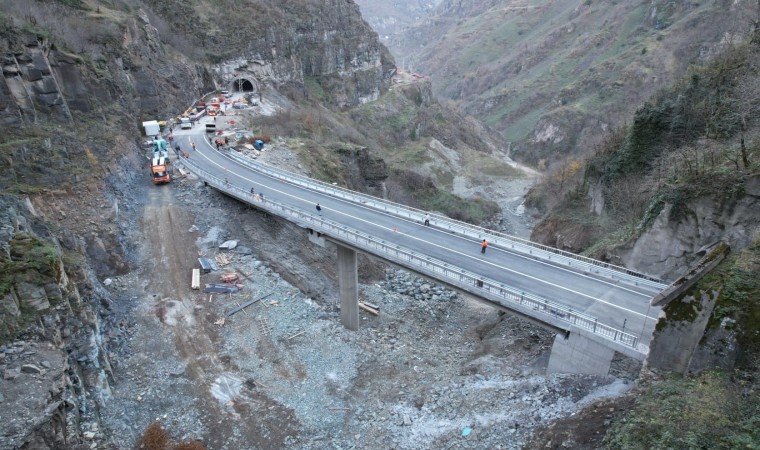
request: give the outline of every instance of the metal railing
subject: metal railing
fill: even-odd
[[[599,322],[597,318],[584,314],[566,306],[528,293],[462,268],[372,236],[338,223],[277,202],[268,197],[264,200],[259,196],[215,176],[202,169],[189,160],[183,158],[184,165],[209,185],[231,196],[289,220],[296,222],[359,249],[386,259],[397,264],[452,285],[516,311],[531,316],[555,326],[560,323],[588,331],[607,340],[638,350],[639,341],[636,336],[611,326]]]
[[[452,219],[444,216],[431,214],[431,224],[446,231],[479,240],[487,239],[490,245],[511,250],[540,259],[567,266],[573,269],[606,277],[613,280],[623,281],[660,290],[667,288],[667,284],[657,278],[622,267],[527,240]],[[226,152],[229,157],[248,167],[286,182],[349,201],[360,204],[417,222],[422,222],[428,212],[356,192],[351,190],[316,180],[254,161],[234,151]]]

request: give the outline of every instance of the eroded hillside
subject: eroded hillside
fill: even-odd
[[[469,113],[503,133],[511,143],[513,156],[544,168],[570,154],[585,153],[606,129],[622,125],[638,106],[656,92],[682,76],[689,65],[706,61],[719,50],[721,44],[745,37],[758,13],[755,1],[707,1],[703,2],[566,0],[548,1],[503,0],[495,2],[442,2],[434,12],[389,45],[399,60],[432,79],[435,94],[453,100]]]

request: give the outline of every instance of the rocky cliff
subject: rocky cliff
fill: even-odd
[[[246,21],[246,11],[220,10],[220,14],[232,18],[223,29],[198,23],[172,28],[171,19],[186,24],[203,2],[164,2],[157,4],[132,1],[97,5],[79,1],[57,2],[7,0],[0,5],[0,121],[4,128],[0,177],[0,357],[1,449],[84,448],[101,432],[100,411],[111,393],[113,355],[129,336],[129,322],[120,319],[131,306],[131,298],[111,285],[111,278],[133,271],[137,209],[144,171],[140,121],[173,117],[201,94],[222,87],[264,91],[301,100],[305,84],[316,83],[324,90],[326,103],[333,106],[355,105],[375,98],[388,87],[394,63],[360,17],[355,4],[342,1],[269,3],[264,28]],[[206,52],[193,51],[193,44],[204,40]]]
[[[75,53],[62,39],[46,34],[35,33],[33,29],[19,28],[7,29],[0,40],[0,50],[3,56],[3,76],[0,82],[0,120],[7,125],[30,124],[55,120],[69,123],[82,120],[84,114],[102,114],[110,108],[115,113],[128,115],[135,119],[167,116],[180,102],[189,103],[202,91],[213,89],[211,74],[205,67],[168,52],[144,12],[138,11],[132,16],[126,17],[123,22],[110,24],[108,28],[112,42],[104,42],[90,53]],[[44,20],[59,20],[65,23],[81,17],[74,11],[60,10],[64,15],[60,17],[50,16],[55,13],[40,7],[38,23]],[[95,39],[90,28],[82,28],[78,39]],[[95,23],[105,20],[95,13],[84,16]]]
[[[674,214],[674,205],[669,204],[658,214],[650,229],[643,233],[630,248],[619,250],[620,258],[627,267],[652,274],[671,281],[682,274],[687,268],[702,256],[700,250],[719,241],[724,241],[736,250],[749,247],[760,231],[760,176],[752,176],[744,182],[743,196],[728,200],[713,197],[701,198],[676,207],[682,210],[678,214]]]
[[[178,47],[192,46],[203,50],[205,58],[214,63],[215,78],[218,83],[232,90],[248,90],[258,92],[272,88],[283,91],[291,90],[292,95],[303,93],[305,84],[315,83],[321,86],[325,97],[320,99],[324,103],[341,107],[354,105],[375,99],[388,88],[395,66],[389,52],[378,40],[377,35],[362,19],[356,3],[338,0],[300,1],[265,1],[244,5],[237,5],[234,14],[215,2],[199,1],[191,3],[173,0],[145,5],[170,26],[172,33],[179,33],[181,42],[174,38]],[[175,12],[180,10],[186,13],[179,15]]]

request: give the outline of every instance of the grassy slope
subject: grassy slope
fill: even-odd
[[[749,16],[743,9],[750,7],[752,2],[741,1],[728,8],[721,0],[692,3],[656,1],[556,1],[540,0],[529,3],[504,0],[494,5],[488,4],[480,14],[469,17],[450,15],[437,16],[428,21],[407,43],[406,50],[413,54],[419,70],[431,75],[436,93],[457,100],[472,114],[502,132],[508,140],[522,144],[515,148],[516,153],[529,161],[535,162],[554,152],[582,151],[594,138],[591,130],[582,131],[592,123],[620,124],[646,98],[684,73],[689,64],[710,53],[728,30],[746,30]],[[550,120],[557,111],[563,113],[565,133],[579,136],[556,145],[534,145],[527,142],[542,117]],[[434,35],[442,33],[420,50],[420,35]]]

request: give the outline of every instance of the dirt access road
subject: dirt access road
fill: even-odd
[[[190,289],[191,269],[197,266],[198,251],[195,233],[189,231],[195,222],[195,217],[175,199],[176,191],[170,186],[157,186],[148,190],[148,200],[140,223],[145,246],[140,257],[146,263],[136,276],[142,280],[144,294],[139,298],[134,315],[136,334],[131,341],[130,355],[122,366],[128,367],[127,379],[117,382],[115,392],[118,405],[115,410],[123,409],[128,416],[122,418],[125,426],[132,424],[135,428],[132,439],[153,420],[159,420],[177,440],[200,440],[209,448],[281,448],[284,437],[292,433],[291,413],[263,395],[253,393],[254,383],[234,377],[237,367],[231,367],[230,359],[219,356],[219,316],[208,307],[208,294]],[[265,415],[278,423],[273,428],[259,418]],[[257,420],[241,420],[241,417],[257,417]],[[127,440],[122,448],[130,448],[132,444]]]

